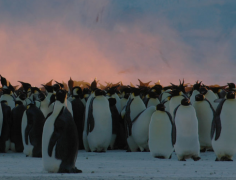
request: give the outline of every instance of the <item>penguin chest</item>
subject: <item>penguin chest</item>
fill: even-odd
[[[151,119],[149,126],[149,146],[150,150],[154,157],[155,156],[161,155],[165,155],[167,156],[171,154],[173,150],[171,132],[172,134],[172,125],[169,117],[166,112],[160,111],[155,111],[152,116]]]
[[[176,107],[180,104],[181,104],[181,100],[185,97],[181,96],[175,96],[177,97],[172,97],[169,104],[169,109],[172,116],[173,118],[173,113]]]
[[[11,109],[11,110],[15,107],[15,103],[13,97],[9,95],[2,95],[0,99],[0,101],[7,101],[9,107],[10,105]]]
[[[194,110],[193,106],[183,106],[181,105],[178,109],[176,113],[175,121],[176,129],[176,138],[175,149],[177,154],[180,153],[195,152],[199,152],[199,148],[200,148],[199,144],[198,133],[198,124],[195,109]]]
[[[156,98],[150,98],[147,105],[147,108],[151,106],[155,106],[161,102]]]

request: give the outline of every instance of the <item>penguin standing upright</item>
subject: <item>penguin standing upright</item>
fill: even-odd
[[[95,92],[97,89],[97,83],[96,78],[91,84],[90,89],[91,87],[91,93],[90,95],[88,94],[84,94],[85,93],[89,93],[90,91],[89,89],[88,91],[88,89],[84,92],[85,89],[83,89],[83,90],[84,97],[86,96],[85,100],[86,99],[87,99],[85,108],[84,123],[83,138],[83,144],[86,151],[89,152],[91,151],[88,143],[87,134],[87,122],[90,105],[90,102],[93,97],[95,97]]]
[[[172,134],[176,133],[172,131],[176,130],[173,124],[172,118],[169,112],[165,111],[164,101],[163,103],[161,103],[156,106],[156,110],[152,115],[151,120],[149,126],[149,145],[150,151],[153,157],[162,159],[166,159],[171,158],[171,155],[174,149],[173,147],[172,140]]]
[[[159,99],[159,95],[155,92],[150,91],[150,92],[147,93],[145,102],[144,102],[147,108],[151,106],[155,106],[160,103]]]
[[[11,130],[10,137],[11,143],[10,148],[12,151],[19,152],[23,152],[24,146],[23,147],[22,136],[21,127],[22,119],[24,112],[26,109],[26,101],[25,103],[26,95],[23,93],[16,97],[15,106],[12,110],[11,121]]]
[[[226,99],[222,99],[217,107],[214,119],[212,123],[212,128],[211,132],[212,144],[213,149],[216,155],[216,161],[232,161],[233,156],[236,152],[236,135],[235,131],[236,127],[236,120],[235,122],[236,116],[236,105],[235,92],[232,91],[227,93],[227,95]]]
[[[198,161],[200,159],[199,154],[200,156],[200,148],[198,136],[198,121],[196,115],[195,109],[194,108],[191,104],[189,99],[185,98],[181,100],[181,104],[175,109],[174,114],[174,122],[176,130],[174,130],[175,134],[173,134],[173,142],[175,151],[177,156],[180,161],[184,161],[188,158],[192,158],[194,161]]]
[[[132,131],[133,121],[136,117],[146,109],[146,107],[143,101],[140,97],[140,90],[136,88],[132,88],[132,93],[131,93],[129,101],[128,101],[126,106],[124,119],[126,132],[127,140],[128,145],[130,150],[133,152],[137,151],[139,147],[135,141],[132,135]]]
[[[109,101],[108,100],[105,96],[105,92],[99,89],[98,88],[95,92],[95,97],[92,98],[90,102],[88,114],[87,125],[87,129],[85,130],[87,134],[87,138],[89,146],[92,152],[106,152],[109,145],[111,141],[112,133],[112,117],[109,105]]]
[[[23,151],[26,156],[37,157],[42,157],[42,139],[43,127],[45,122],[45,118],[42,112],[36,105],[32,103],[27,105],[27,110],[25,110],[25,111],[22,118],[22,123],[21,127],[23,146],[24,144],[24,151]]]
[[[8,105],[11,109],[12,110],[15,106],[15,101],[14,101],[15,99],[13,95],[13,93],[9,87],[4,86],[2,89],[3,94],[0,98],[0,101],[6,101]]]
[[[82,95],[82,90],[79,86],[75,86],[72,90],[72,97],[75,98],[71,101],[73,112],[73,118],[77,128],[78,135],[79,149],[84,149],[83,142],[83,133],[84,121],[84,117],[85,107],[80,98],[84,95]]]
[[[179,89],[175,89],[175,90],[169,92],[169,94],[171,94],[169,102],[169,111],[171,114],[173,118],[175,108],[180,104],[181,104],[181,100],[185,98],[185,96]]]
[[[7,105],[7,101],[1,101],[0,106],[0,152],[2,152],[4,153],[8,151],[10,147],[10,132],[11,114],[11,108]]]
[[[198,128],[199,140],[200,144],[201,152],[205,152],[208,149],[212,149],[210,133],[211,131],[211,127],[215,112],[215,111],[210,102],[206,99],[204,95],[200,94],[199,94],[195,96],[195,100],[192,105],[195,109],[198,121]]]
[[[46,171],[57,173],[78,173],[83,172],[75,167],[75,163],[77,158],[78,148],[78,138],[76,126],[74,122],[73,118],[71,114],[65,105],[66,91],[59,89],[56,93],[56,100],[54,106],[53,112],[47,119],[43,128],[42,147],[42,154],[43,166]]]

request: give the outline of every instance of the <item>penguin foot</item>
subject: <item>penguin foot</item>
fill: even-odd
[[[131,150],[129,149],[125,152],[131,152]]]
[[[216,157],[215,161],[219,161],[218,157],[217,159]]]
[[[64,168],[59,170],[58,173],[82,173],[82,170],[80,170],[75,167],[76,168]]]
[[[213,149],[209,149],[206,151],[210,152],[214,152],[214,150]]]
[[[225,156],[223,157],[221,157],[220,161],[233,161],[233,160]]]
[[[207,149],[205,148],[204,148],[199,151],[203,153],[204,151],[205,153]]]
[[[196,161],[200,160],[202,158],[198,157],[192,157],[193,160]]]
[[[161,159],[165,159],[165,157],[163,156],[155,156],[155,158]]]
[[[186,159],[182,158],[183,159],[179,159],[179,161],[186,161]]]
[[[172,157],[172,155],[170,155],[169,159],[173,158]]]
[[[28,155],[25,156],[28,157]]]

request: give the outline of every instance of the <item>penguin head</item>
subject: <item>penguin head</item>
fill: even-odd
[[[3,95],[4,94],[6,94],[11,95],[12,93],[12,91],[10,89],[6,88],[2,88]]]
[[[74,88],[73,86],[72,92],[72,96],[75,97],[80,97],[82,94],[83,93],[81,88],[79,86],[75,86]]]
[[[188,98],[184,98],[183,100],[182,98],[181,105],[185,106],[189,106],[191,103],[189,99]]]
[[[148,98],[154,98],[155,99],[159,97],[157,93],[155,92],[150,91],[146,96]]]
[[[117,93],[117,88],[121,85],[116,86],[112,87],[107,90],[107,94],[108,96],[112,96],[113,94]]]
[[[42,83],[42,87],[43,85],[44,87],[48,94],[49,93],[53,93],[54,88],[52,87],[54,86],[44,85]]]
[[[204,94],[203,95],[207,94],[208,90],[206,87],[201,87],[199,90],[200,94]]]
[[[235,92],[233,91],[229,91],[227,94],[226,100],[227,99],[235,99]]]
[[[55,84],[51,87],[53,87],[53,92],[57,92],[60,88],[61,90],[61,88],[59,84]]]
[[[25,93],[21,93],[18,97],[19,97],[19,100],[20,98],[23,102],[27,97]]]
[[[106,92],[100,89],[97,89],[95,92],[95,96],[105,96],[106,94]]]
[[[164,103],[165,102],[161,103],[156,106],[156,110],[165,111],[165,107]]]
[[[198,80],[193,86],[193,90],[197,90],[198,92],[200,90],[202,81],[198,82]]]
[[[44,95],[41,91],[38,95],[38,97],[40,101],[44,101],[45,97],[46,99],[45,93]]]
[[[168,92],[171,96],[170,97],[178,96],[181,95],[181,91],[179,89],[175,89],[173,90]]]
[[[203,101],[205,98],[206,97],[202,94],[197,94],[195,97],[195,101]]]
[[[140,94],[140,89],[136,88],[131,88],[132,95],[135,97],[135,96],[139,96]]]
[[[23,87],[23,91],[27,93],[27,94],[31,93],[31,84],[20,81],[17,81],[21,83]]]
[[[160,85],[157,84],[151,88],[151,91],[154,92],[160,92],[161,94],[163,87]]]
[[[109,106],[110,108],[116,105],[116,99],[114,98],[110,98],[108,99],[109,103]]]
[[[60,89],[58,90],[57,90],[55,98],[56,100],[62,102],[60,103],[64,103],[67,95],[67,91]]]
[[[23,102],[21,101],[15,101],[15,107],[17,107],[19,105],[23,105]]]
[[[7,88],[7,81],[5,77],[4,79],[4,77],[0,75],[1,79],[1,81],[2,87],[6,86]]]
[[[236,90],[235,85],[234,83],[227,83],[229,87],[229,89]]]

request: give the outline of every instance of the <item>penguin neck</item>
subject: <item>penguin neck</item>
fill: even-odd
[[[64,103],[62,103],[59,101],[55,101],[54,106],[53,114],[59,114],[62,108],[65,107],[66,107]]]

